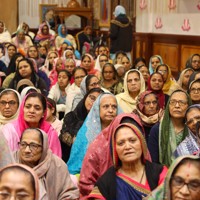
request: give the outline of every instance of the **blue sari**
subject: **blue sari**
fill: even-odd
[[[117,187],[116,192],[117,190],[116,196],[116,200],[142,200],[142,198],[147,196],[150,192],[150,189],[148,188],[144,185],[137,183],[128,177],[120,173],[116,173],[116,177]]]
[[[100,101],[103,95],[109,95],[107,94],[109,93],[104,93],[100,95],[94,103],[88,115],[83,124],[79,130],[77,134],[77,136],[72,146],[70,157],[67,163],[70,174],[79,174],[81,170],[83,160],[89,145],[93,142],[96,137],[102,130],[101,125],[100,114]],[[118,106],[117,111],[117,115],[121,112],[121,108],[120,110]],[[111,95],[115,97],[115,96],[111,94],[108,94]]]

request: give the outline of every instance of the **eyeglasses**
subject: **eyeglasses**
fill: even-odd
[[[168,72],[168,70],[158,70],[159,73],[164,74]]]
[[[200,121],[200,115],[196,116],[187,121],[185,124],[188,126],[192,125],[192,124],[197,122]]]
[[[200,93],[200,88],[191,88],[190,91],[190,93]]]
[[[41,147],[43,146],[35,143],[26,144],[28,143],[25,142],[19,142],[19,147],[22,149],[26,149],[27,147],[28,146],[31,151],[35,151],[40,147]]]
[[[173,177],[171,178],[171,182],[172,186],[173,186],[180,189],[181,188],[185,185],[187,185],[189,191],[196,191],[200,189],[200,180],[192,180],[187,183],[186,183],[184,179],[178,176]]]
[[[151,104],[155,105],[159,103],[155,100],[156,101],[150,101],[144,102],[145,107],[146,106],[150,106]]]
[[[74,78],[76,79],[81,79],[85,77],[85,75],[83,76],[78,76]]]
[[[8,103],[9,106],[13,106],[18,103],[19,102],[17,102],[13,100],[9,101],[8,102],[6,101],[0,101],[0,103],[2,106],[6,106]]]
[[[89,85],[89,86],[96,87],[98,84],[99,86],[101,82],[99,81],[97,82],[95,82]]]
[[[88,94],[89,99],[93,102],[95,101],[97,97],[93,96],[95,95],[90,94],[89,96]]]
[[[170,105],[175,106],[177,105],[177,102],[179,106],[183,106],[189,103],[185,102],[187,101],[180,100],[176,101],[178,100],[170,100],[169,103]]]
[[[13,196],[15,200],[23,200],[28,199],[32,196],[31,195],[25,192],[19,192],[14,195],[11,194],[11,193],[4,191],[0,191],[0,200],[10,200]]]

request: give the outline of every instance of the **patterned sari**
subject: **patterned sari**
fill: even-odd
[[[148,150],[146,144],[145,140],[140,130],[134,125],[128,123],[124,123],[117,126],[115,130],[112,135],[111,144],[111,153],[113,161],[113,166],[106,171],[98,180],[95,187],[92,191],[85,199],[120,200],[143,200],[141,199],[151,193],[149,192],[159,185],[159,180],[152,188],[152,181],[151,176],[157,176],[158,180],[162,175],[160,174],[164,171],[163,166],[156,168],[152,173],[148,170],[154,165],[151,161],[150,155]],[[140,141],[142,152],[141,160],[144,164],[145,168],[145,173],[147,178],[145,184],[142,184],[134,180],[126,175],[118,172],[122,165],[122,163],[118,156],[116,149],[116,134],[118,129],[123,126],[131,128]],[[156,170],[156,174],[152,174],[155,172]]]

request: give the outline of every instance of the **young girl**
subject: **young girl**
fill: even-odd
[[[54,100],[56,103],[57,112],[59,113],[59,119],[61,119],[63,118],[66,105],[65,104],[67,96],[67,92],[70,85],[69,83],[70,81],[71,76],[68,71],[64,70],[60,70],[58,73],[58,79],[57,83],[53,86],[52,87],[49,93],[48,97]]]
[[[58,119],[56,115],[57,113],[56,104],[54,100],[50,98],[47,98],[47,114],[46,121],[50,123],[55,130],[57,131],[59,137],[60,133],[60,131],[62,128],[62,122]]]

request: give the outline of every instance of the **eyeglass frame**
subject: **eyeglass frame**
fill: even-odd
[[[29,144],[25,142],[21,142],[18,143],[20,149],[21,149],[25,150],[27,147],[28,146],[31,151],[37,151],[39,147],[43,147],[43,145],[37,144],[32,142]],[[26,146],[23,147],[20,145],[22,145],[22,143]]]
[[[176,176],[172,177],[171,177],[170,181],[171,185],[175,187],[180,189],[185,185],[187,185],[188,190],[191,191],[198,191],[196,190],[200,189],[200,181],[199,179],[196,183],[198,182],[199,185],[195,188],[196,187],[191,188],[191,183],[194,183],[194,179],[193,181],[189,181],[187,184],[185,181],[182,177]],[[176,179],[177,179],[181,180],[181,184],[180,182],[178,183]],[[174,182],[175,180],[176,182],[176,183]]]
[[[11,107],[17,105],[15,104],[19,104],[19,102],[12,100],[10,101],[0,101],[0,104],[5,107],[7,104]]]
[[[174,106],[176,106],[177,102],[178,104],[178,105],[182,107],[183,106],[188,104],[188,102],[180,100],[176,101],[178,100],[169,100],[169,105]]]

